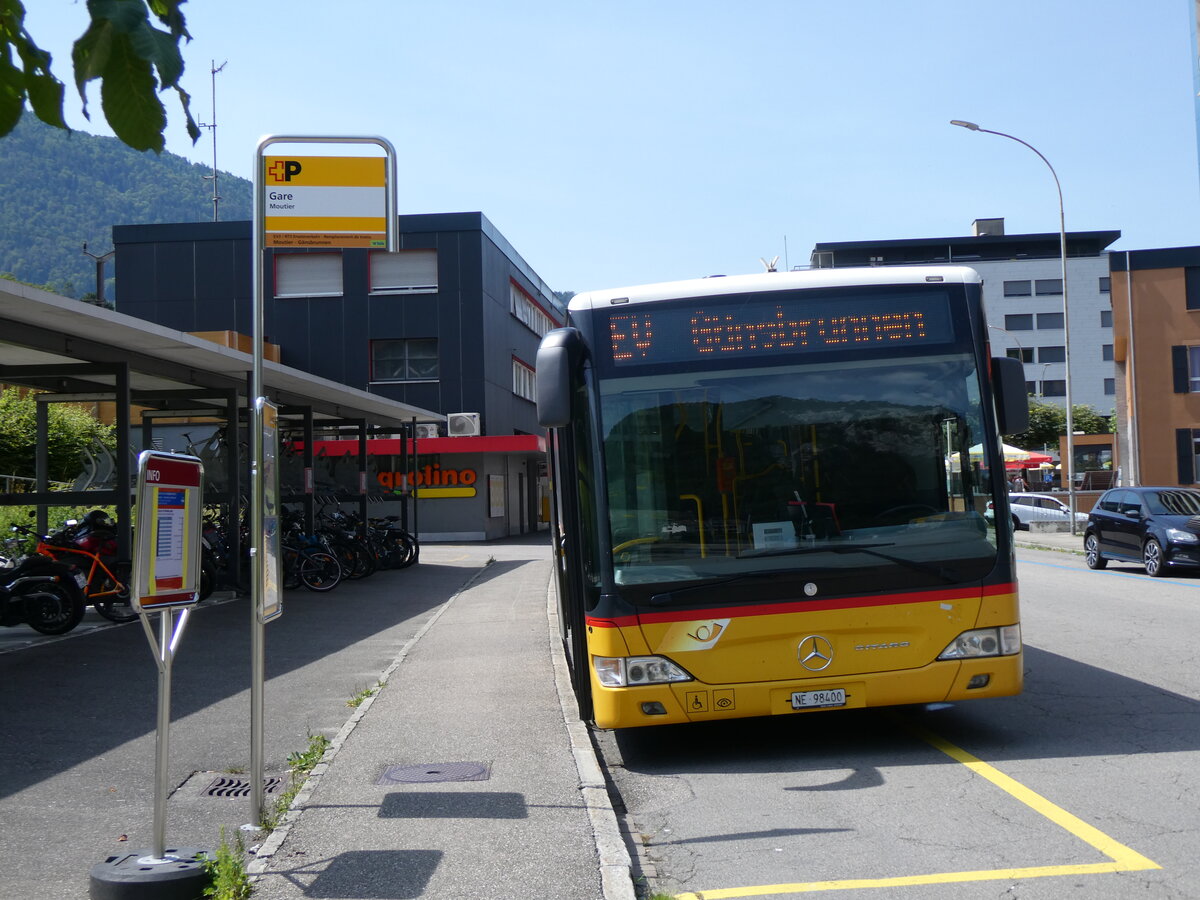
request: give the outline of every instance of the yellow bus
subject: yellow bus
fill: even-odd
[[[1012,695],[1022,688],[1022,645],[1000,434],[1024,431],[1029,411],[1021,362],[990,356],[978,273],[952,266],[834,269],[701,279],[578,294],[569,302],[567,326],[547,333],[538,351],[536,378],[539,421],[549,432],[554,499],[553,528],[561,634],[582,718],[612,728]],[[999,528],[983,515],[991,502]]]

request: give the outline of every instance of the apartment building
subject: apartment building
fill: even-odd
[[[1006,234],[1003,218],[976,219],[970,236],[816,243],[811,260],[813,267],[952,264],[970,266],[980,273],[993,351],[1023,361],[1029,395],[1065,407],[1068,350],[1065,325],[1069,324],[1072,403],[1089,405],[1102,415],[1112,415],[1117,400],[1108,247],[1120,237],[1120,231],[1067,232],[1067,260],[1068,322],[1064,321],[1061,233]]]
[[[1117,384],[1117,428],[1121,458],[1125,461],[1122,481],[1127,484],[1190,485],[1200,483],[1200,246],[1118,252],[1111,255],[1114,350]]]

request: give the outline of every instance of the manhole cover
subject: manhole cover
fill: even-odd
[[[396,765],[387,767],[376,783],[381,785],[407,783],[424,783],[458,781],[481,781],[490,779],[490,765],[482,762],[454,762],[412,765]]]
[[[202,792],[202,796],[239,798],[251,796],[252,791],[252,783],[248,778],[233,776],[222,776],[217,778]],[[284,778],[277,776],[269,776],[264,778],[263,785],[264,794],[277,793],[282,785]]]

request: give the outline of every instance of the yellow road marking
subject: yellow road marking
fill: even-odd
[[[876,888],[1074,875],[1111,873],[1157,869],[1162,867],[1115,840],[971,754],[932,733],[913,726],[904,725],[908,731],[970,769],[1033,810],[1091,846],[1109,858],[1109,862],[956,872],[884,878],[858,879],[780,884],[711,890],[676,895],[675,900],[734,900],[738,898],[777,896],[822,891]]]

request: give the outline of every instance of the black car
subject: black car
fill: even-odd
[[[1089,515],[1084,535],[1087,566],[1093,569],[1104,569],[1110,559],[1140,562],[1149,576],[1158,577],[1166,574],[1167,566],[1200,567],[1200,490],[1176,487],[1123,487],[1109,490],[1102,495]]]

